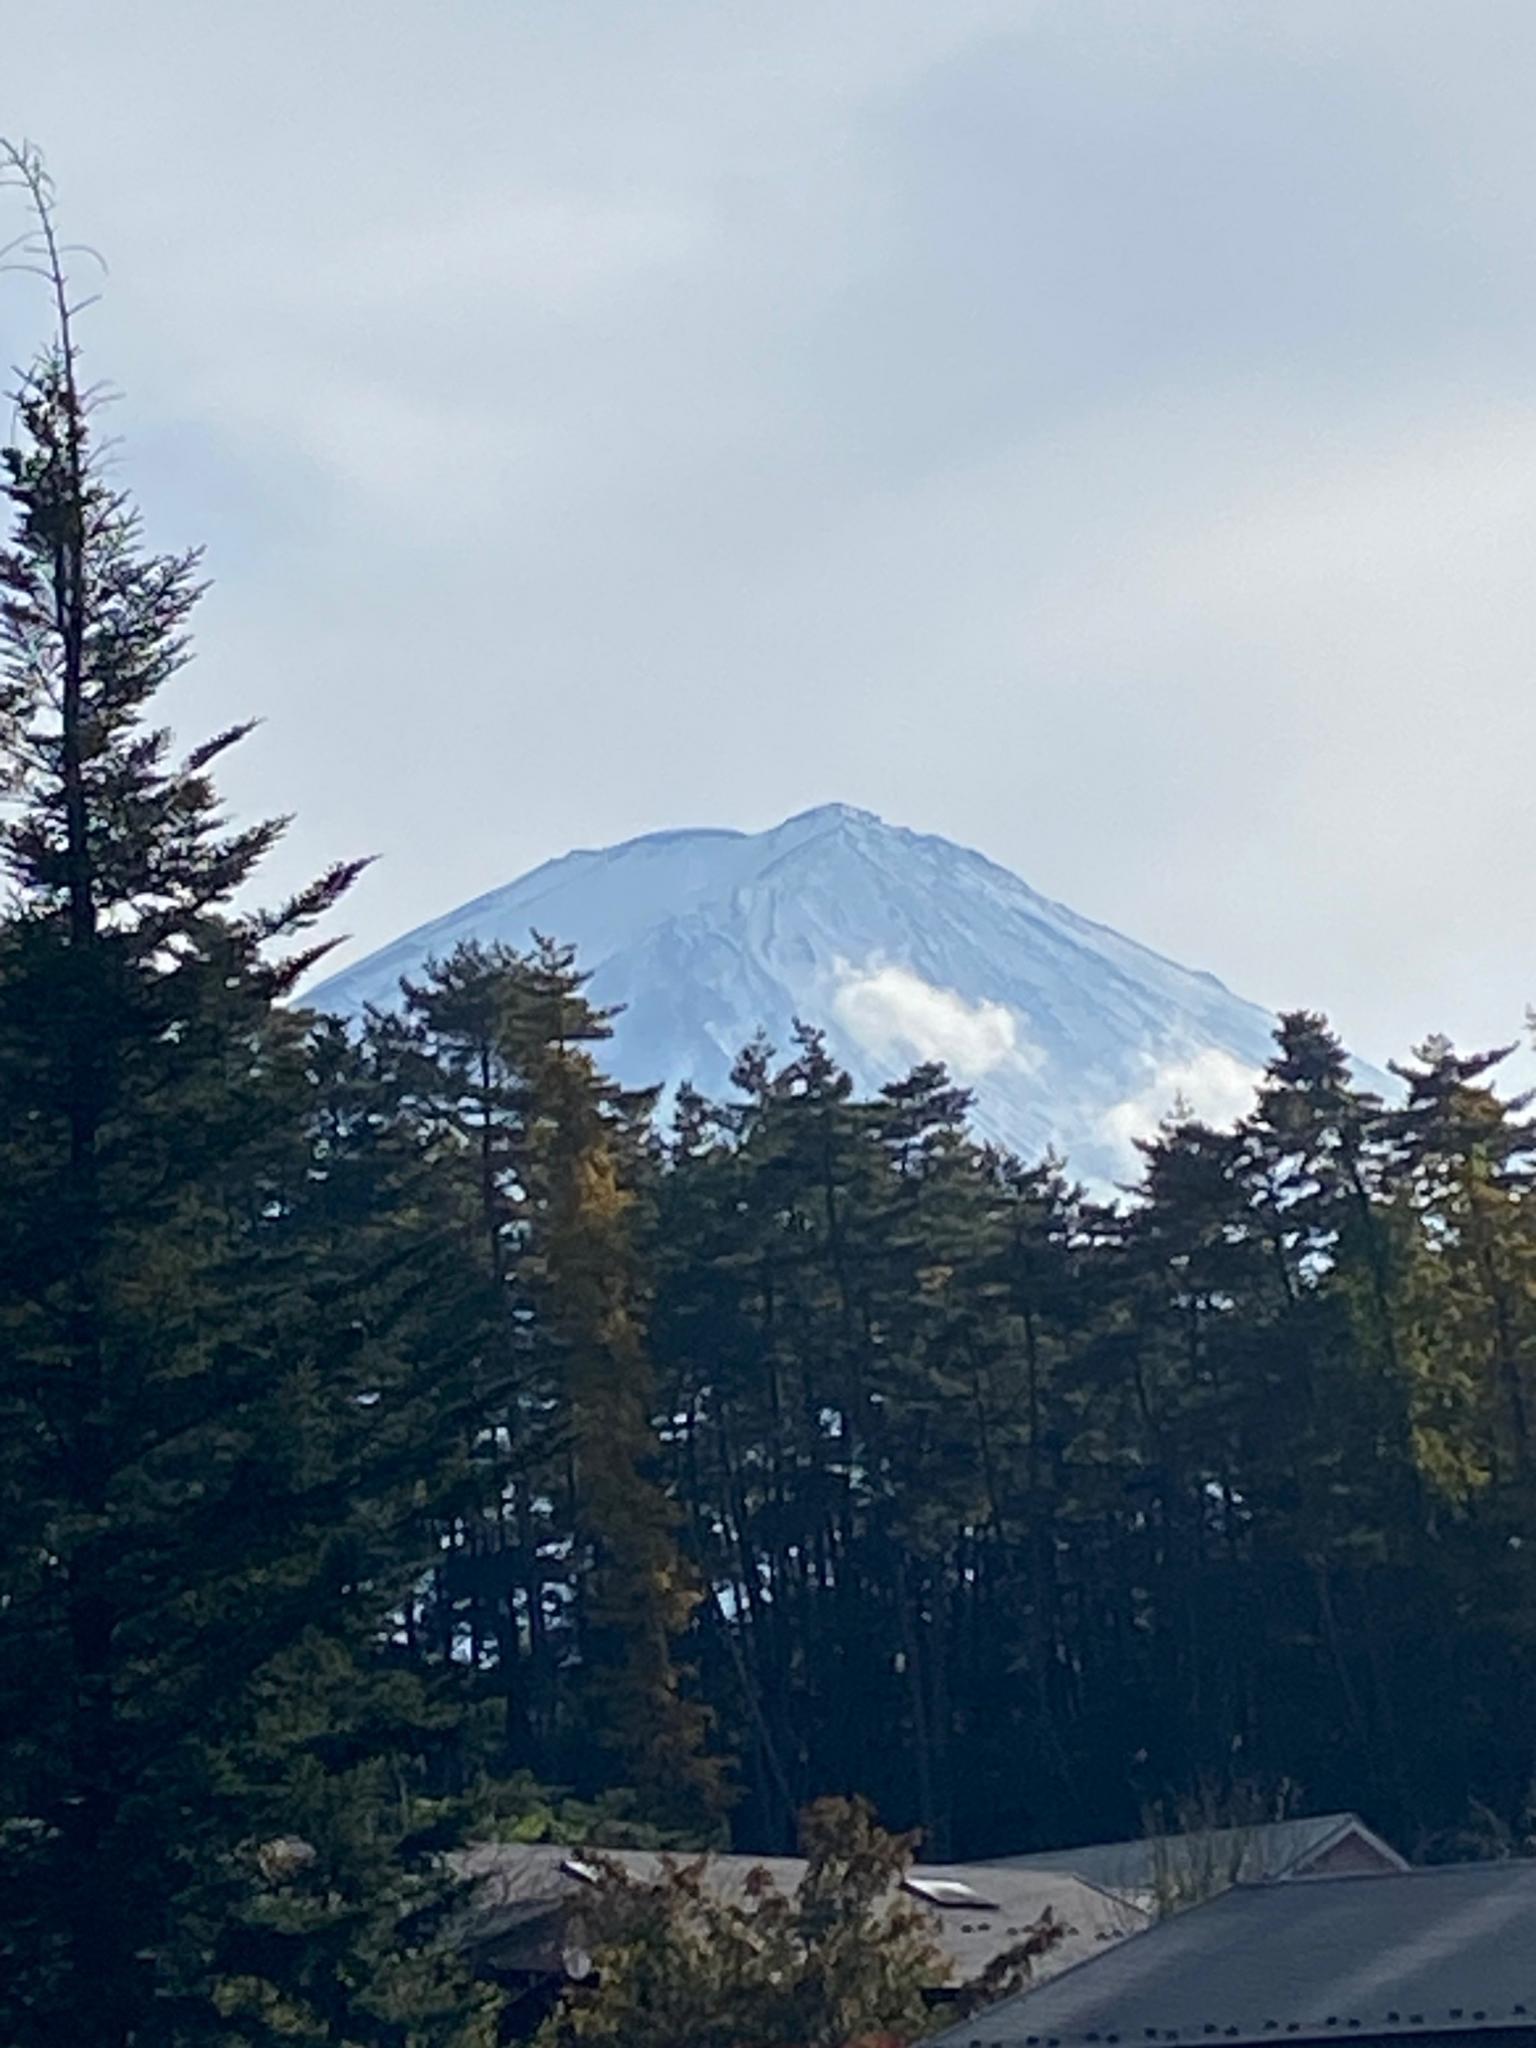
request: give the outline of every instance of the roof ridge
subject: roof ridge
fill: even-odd
[[[1301,1882],[1338,1885],[1381,1882],[1409,1878],[1430,1878],[1480,1873],[1518,1868],[1536,1871],[1536,1856],[1507,1856],[1464,1860],[1434,1864],[1407,1864],[1401,1869],[1383,1872],[1355,1871],[1335,1874],[1323,1872],[1302,1880],[1287,1877],[1236,1880],[1230,1890],[1258,1890],[1283,1883],[1294,1884]]]

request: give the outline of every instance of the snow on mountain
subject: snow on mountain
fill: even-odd
[[[980,854],[839,804],[801,813],[763,834],[707,829],[660,832],[602,850],[570,852],[420,928],[324,982],[308,1000],[346,1015],[397,999],[399,979],[468,938],[526,947],[534,930],[575,945],[597,1002],[626,1005],[609,1052],[609,1066],[628,1084],[692,1080],[706,1095],[725,1096],[735,1054],[761,1028],[782,1048],[794,1017],[825,1026],[833,1053],[870,1090],[920,1060],[941,1059],[975,1094],[978,1131],[1030,1158],[1053,1144],[1081,1176],[1105,1183],[1134,1170],[1134,1138],[1149,1132],[1177,1097],[1216,1122],[1241,1114],[1270,1046],[1272,1017],[1207,974],[1186,969],[1040,895]]]

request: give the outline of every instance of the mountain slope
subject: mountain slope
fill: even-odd
[[[396,999],[399,978],[468,937],[526,947],[534,930],[575,944],[598,1001],[628,1006],[611,1049],[613,1070],[631,1084],[690,1079],[707,1094],[725,1094],[735,1053],[760,1028],[782,1046],[794,1016],[826,1026],[831,1047],[866,1089],[923,1058],[941,1058],[976,1092],[978,1129],[1028,1156],[1054,1143],[1082,1175],[1108,1181],[1132,1169],[1133,1143],[1180,1094],[1201,1113],[1219,1119],[1239,1112],[1270,1044],[1271,1017],[1206,974],[1189,971],[1045,898],[979,854],[838,804],[806,812],[762,834],[703,829],[658,833],[603,850],[571,852],[409,934],[328,980],[308,1000],[348,1014]]]

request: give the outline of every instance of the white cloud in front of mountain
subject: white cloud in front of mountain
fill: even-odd
[[[1180,1104],[1194,1117],[1217,1128],[1233,1124],[1250,1110],[1261,1072],[1220,1047],[1206,1047],[1193,1052],[1160,1057],[1145,1054],[1146,1081],[1138,1091],[1112,1106],[1099,1120],[1100,1134],[1120,1153],[1129,1172],[1136,1165],[1135,1141],[1153,1136],[1161,1120]]]
[[[907,966],[872,962],[859,969],[840,961],[831,1009],[838,1025],[868,1056],[881,1061],[942,1061],[957,1078],[968,1083],[1005,1070],[1033,1072],[1042,1064],[1044,1055],[1023,1033],[1017,1013],[1002,1003],[984,998],[972,1002],[955,990],[930,983]]]

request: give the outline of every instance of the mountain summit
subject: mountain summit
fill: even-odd
[[[736,1053],[760,1029],[782,1048],[794,1017],[826,1027],[830,1049],[869,1091],[920,1060],[941,1059],[975,1094],[977,1131],[1029,1157],[1054,1144],[1080,1175],[1107,1182],[1134,1170],[1134,1144],[1179,1097],[1215,1121],[1240,1113],[1270,1046],[1271,1017],[1206,974],[1186,969],[1040,895],[980,854],[838,803],[806,811],[761,834],[706,828],[653,833],[606,849],[572,851],[414,931],[322,984],[309,1000],[347,1014],[397,999],[399,979],[468,938],[526,947],[534,930],[574,945],[599,1003],[624,1005],[608,1063],[627,1084],[692,1081],[707,1095],[724,1096]]]

